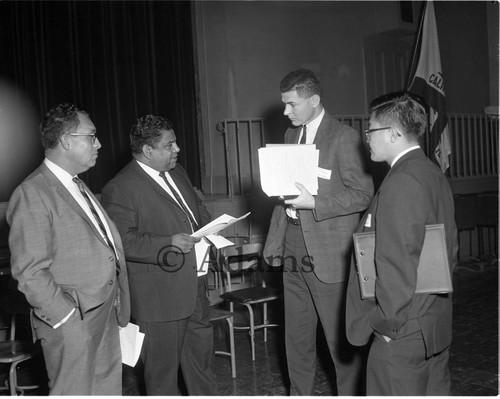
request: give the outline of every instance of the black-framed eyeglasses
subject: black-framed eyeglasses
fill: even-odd
[[[365,137],[366,141],[369,141],[370,139],[371,133],[378,131],[389,129],[391,129],[391,127],[383,127],[379,128],[371,129],[367,129],[363,132],[365,133]]]
[[[86,136],[91,138],[92,145],[93,144],[94,144],[97,138],[98,137],[94,134],[68,134],[68,136]]]

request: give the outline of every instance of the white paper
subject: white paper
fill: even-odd
[[[206,238],[218,249],[220,249],[229,246],[234,245],[234,243],[226,238],[220,235],[216,235],[212,234],[211,235],[207,235]]]
[[[301,193],[295,185],[296,182],[300,183],[313,195],[317,195],[318,185],[318,174],[319,152],[314,144],[301,145],[293,144],[285,144],[283,145],[269,145],[258,150],[261,186],[263,191],[269,196],[299,195]]]
[[[208,273],[209,259],[208,255],[210,244],[204,237],[202,240],[195,244],[194,249],[195,247],[195,251],[197,266],[197,277],[202,276]]]
[[[128,323],[126,327],[120,328],[119,332],[120,342],[122,357],[122,363],[134,367],[136,364],[140,355],[143,342],[145,335],[139,331],[139,326],[132,323]]]
[[[247,217],[251,212],[250,212],[238,218],[235,218],[226,214],[221,215],[216,219],[211,222],[192,234],[191,236],[200,238],[208,235],[217,233],[237,222]]]
[[[325,168],[318,167],[317,177],[318,175],[318,177],[323,179],[330,180],[332,171],[328,169],[323,169]]]

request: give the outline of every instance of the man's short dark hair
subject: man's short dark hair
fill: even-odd
[[[173,128],[173,123],[166,118],[160,116],[146,115],[146,116],[139,118],[136,123],[132,126],[130,134],[130,142],[132,153],[137,154],[141,154],[143,145],[149,145],[153,147],[160,141],[163,133],[163,131],[172,130]]]
[[[280,84],[280,92],[283,93],[289,92],[295,90],[300,97],[305,98],[309,98],[314,95],[318,95],[321,96],[321,86],[319,81],[315,74],[311,70],[305,69],[298,69],[287,74],[282,80]]]
[[[384,125],[397,125],[407,137],[411,139],[416,140],[425,133],[427,122],[426,112],[424,106],[420,103],[416,97],[407,92],[395,92],[379,97],[371,102],[371,114],[376,121]]]
[[[60,137],[69,132],[77,129],[80,122],[79,120],[78,113],[89,114],[85,111],[80,109],[75,105],[68,103],[62,103],[53,107],[48,111],[40,124],[39,128],[41,136],[42,145],[44,149],[54,149],[58,144]]]

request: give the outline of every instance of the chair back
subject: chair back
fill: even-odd
[[[236,245],[228,247],[222,249],[223,264],[223,268],[230,273],[236,273],[250,269],[254,269],[259,266],[262,255],[262,243],[250,243],[248,244]]]
[[[254,287],[265,287],[265,282],[262,275],[261,267],[262,251],[263,247],[261,243],[245,243],[231,246],[222,249],[219,257],[220,269],[223,273],[224,277],[222,284],[222,290],[226,292]]]

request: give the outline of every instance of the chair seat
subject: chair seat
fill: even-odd
[[[39,350],[39,346],[35,344],[28,341],[19,341],[6,341],[0,342],[0,363],[11,363],[20,361],[32,357]]]
[[[221,295],[221,298],[228,301],[238,303],[245,303],[265,301],[273,300],[278,298],[281,290],[271,287],[251,287],[243,289],[232,291],[227,292]]]

